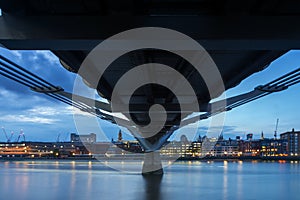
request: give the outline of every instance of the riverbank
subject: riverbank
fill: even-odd
[[[75,160],[82,161],[95,161],[99,160],[104,161],[109,161],[136,160],[143,160],[143,155],[138,155],[137,157],[130,155],[132,156],[125,156],[127,155],[112,157],[98,156],[96,157],[92,156],[88,155],[90,156],[80,156],[57,158],[59,157],[33,157],[35,158],[29,157],[0,157],[0,161],[21,161],[28,160],[33,161],[37,160],[41,161],[45,160],[46,161],[60,161],[64,160],[73,161],[71,160],[77,161]],[[226,156],[228,157],[206,157],[202,158],[192,157],[182,157],[177,159],[177,161],[300,161],[300,157],[291,156],[279,157],[281,156],[256,157],[250,156],[232,157]]]
[[[271,160],[279,161],[277,160],[294,161],[300,161],[300,157],[290,156],[267,156],[269,157],[263,156],[247,156],[233,157],[228,156],[224,157],[208,157],[198,158],[194,157],[190,158],[186,158],[182,157],[177,160],[185,161],[196,160],[203,161],[216,160],[214,161],[221,160],[219,161],[230,160],[240,160],[244,161],[251,160],[268,160],[273,161]]]

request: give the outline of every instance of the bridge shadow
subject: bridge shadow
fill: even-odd
[[[161,192],[161,182],[163,177],[162,173],[161,175],[145,175],[143,176],[144,184],[144,197],[141,199],[148,200],[158,200],[162,199]]]

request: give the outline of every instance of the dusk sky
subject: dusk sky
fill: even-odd
[[[0,75],[0,127],[4,127],[7,133],[14,131],[13,141],[15,141],[21,129],[23,129],[28,141],[56,141],[58,136],[60,141],[69,141],[69,133],[77,133],[73,118],[73,108],[41,94],[35,93],[29,89]],[[255,138],[259,138],[262,130],[266,137],[273,137],[275,127],[276,119],[279,118],[278,133],[289,131],[293,128],[300,130],[300,108],[299,104],[300,96],[300,84],[288,88],[288,90],[272,94],[227,112],[223,132],[224,136],[233,138],[237,135],[243,136],[248,133],[253,133]],[[36,74],[55,85],[61,86],[67,91],[71,92],[76,75],[69,72],[60,65],[58,58],[49,51],[12,51],[0,48],[0,54],[8,58]],[[242,83],[236,87],[227,91],[225,96],[229,97],[253,90],[254,87],[267,83],[278,77],[299,67],[300,65],[300,51],[291,51],[286,54],[275,61],[267,68],[261,72],[257,73],[246,79]],[[119,128],[107,122],[100,121],[109,141],[112,137],[116,140]],[[200,122],[199,134],[204,135],[208,125],[209,120],[204,120]],[[0,136],[0,141],[7,141],[1,129]],[[95,132],[92,127],[86,133]],[[131,137],[125,135],[125,139],[131,139]],[[187,134],[190,140],[194,137]],[[101,141],[105,138],[97,138]]]

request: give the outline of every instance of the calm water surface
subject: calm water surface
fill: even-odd
[[[297,162],[288,162],[284,163],[270,162],[178,162],[171,166],[165,168],[165,174],[161,177],[150,177],[146,178],[138,174],[133,174],[115,171],[104,166],[99,162],[61,161],[18,161],[13,162],[9,161],[0,161],[0,199],[38,200],[55,199],[61,200],[76,199],[81,199],[85,200],[92,199],[124,199],[140,200],[147,199],[151,200],[160,199],[183,199],[187,200],[192,199],[289,199],[300,199],[300,164]]]

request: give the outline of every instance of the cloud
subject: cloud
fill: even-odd
[[[1,101],[0,108],[0,112],[2,113],[7,111],[12,112],[16,112],[20,110],[27,110],[36,107],[38,105],[42,107],[45,106],[52,107],[57,105],[61,105],[62,104],[42,94],[35,93],[31,90],[30,93],[24,93],[13,90],[14,91],[1,87],[0,88],[0,97]]]
[[[22,58],[22,53],[20,51],[16,50],[12,50],[11,53],[19,60],[23,59]]]
[[[54,107],[44,106],[35,106],[31,108],[17,111],[16,112],[12,114],[2,114],[0,117],[0,121],[11,122],[27,122],[31,123],[48,124],[54,124],[63,120],[67,116],[71,116],[75,113],[79,115],[87,115],[92,116],[87,113],[81,111],[77,109],[74,109],[70,106],[65,106],[61,104]],[[15,113],[19,111],[21,113]]]
[[[31,59],[35,61],[39,59],[44,59],[50,63],[50,64],[55,65],[60,65],[60,63],[58,57],[55,56],[52,52],[43,50],[35,50],[37,51],[33,51],[32,54]]]
[[[0,98],[9,99],[13,99],[17,98],[17,95],[16,94],[5,89],[0,87]]]
[[[66,108],[67,110],[65,111],[69,111],[70,114],[80,116],[94,117],[95,116],[87,112],[85,112],[77,108],[70,106]]]
[[[0,107],[0,121],[17,123],[18,122],[23,122],[45,124],[53,124],[59,122],[67,116],[71,116],[73,113],[70,107],[58,102],[51,99],[46,99],[39,96],[31,95],[25,95],[10,91],[0,88],[0,99],[4,100]]]
[[[16,123],[18,122],[29,123],[50,124],[55,124],[55,123],[60,121],[60,117],[57,116],[60,115],[59,110],[62,110],[59,108],[42,107],[44,106],[37,107],[36,105],[36,107],[25,109],[21,109],[13,111],[12,110],[8,113],[2,113],[0,117],[0,120],[6,122],[12,122]]]
[[[0,120],[7,122],[24,122],[44,124],[54,124],[60,120],[47,118],[35,116],[16,115],[5,115],[0,117]]]
[[[28,113],[36,115],[52,116],[56,116],[62,114],[66,114],[61,112],[61,109],[53,108],[54,107],[50,107],[44,106],[46,107],[35,107],[28,110]]]

